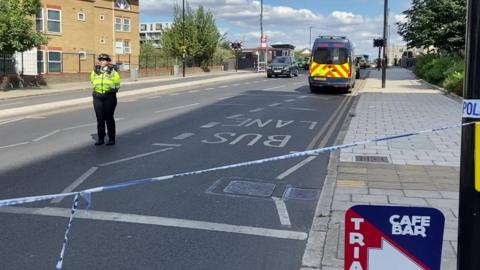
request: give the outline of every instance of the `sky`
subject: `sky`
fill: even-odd
[[[378,49],[373,48],[373,39],[381,37],[383,33],[384,0],[263,0],[263,28],[269,44],[293,44],[297,50],[309,47],[310,27],[311,27],[312,43],[316,35],[337,35],[346,36],[353,42],[356,49],[356,54],[368,54],[372,56],[378,53]],[[243,41],[244,47],[254,48],[260,45],[260,0],[186,0],[190,6],[194,9],[201,5],[214,14],[217,26],[222,34],[226,33],[227,41]],[[173,7],[176,3],[181,6],[182,0],[140,0],[140,22],[172,22]],[[412,0],[389,0],[389,44],[396,45],[406,44],[397,33],[397,27],[395,23],[404,19],[402,12],[409,8]]]

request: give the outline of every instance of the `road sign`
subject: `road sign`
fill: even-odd
[[[261,46],[262,48],[266,48],[267,46],[267,36],[265,35],[264,34],[261,38]]]
[[[415,207],[403,207],[358,205],[351,208],[346,212],[345,227],[345,270],[440,270],[444,223],[445,218],[439,210],[431,208]]]

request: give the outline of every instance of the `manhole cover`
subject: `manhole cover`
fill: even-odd
[[[356,156],[356,162],[373,162],[388,163],[388,157],[384,156]]]
[[[243,181],[232,181],[224,188],[223,192],[227,193],[239,195],[245,195],[252,196],[267,197],[271,196],[274,190],[276,185],[271,183],[263,183]]]
[[[310,200],[314,200],[318,197],[319,193],[319,189],[304,189],[291,187],[287,187],[284,193],[283,198],[286,199],[291,199]]]

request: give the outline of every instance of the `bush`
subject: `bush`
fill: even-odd
[[[460,71],[455,71],[449,74],[445,80],[443,84],[443,87],[449,91],[453,92],[457,95],[462,96],[463,94],[464,70]]]
[[[464,65],[464,61],[463,57],[457,56],[441,56],[430,54],[417,57],[417,63],[414,72],[417,76],[431,83],[442,86],[449,91],[461,96],[463,92]]]

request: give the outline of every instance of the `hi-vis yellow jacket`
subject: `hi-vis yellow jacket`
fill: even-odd
[[[93,91],[104,94],[105,93],[113,92],[117,92],[120,87],[120,76],[118,72],[111,67],[109,67],[107,71],[103,71],[103,72],[98,69],[91,72],[90,79],[93,86]]]

